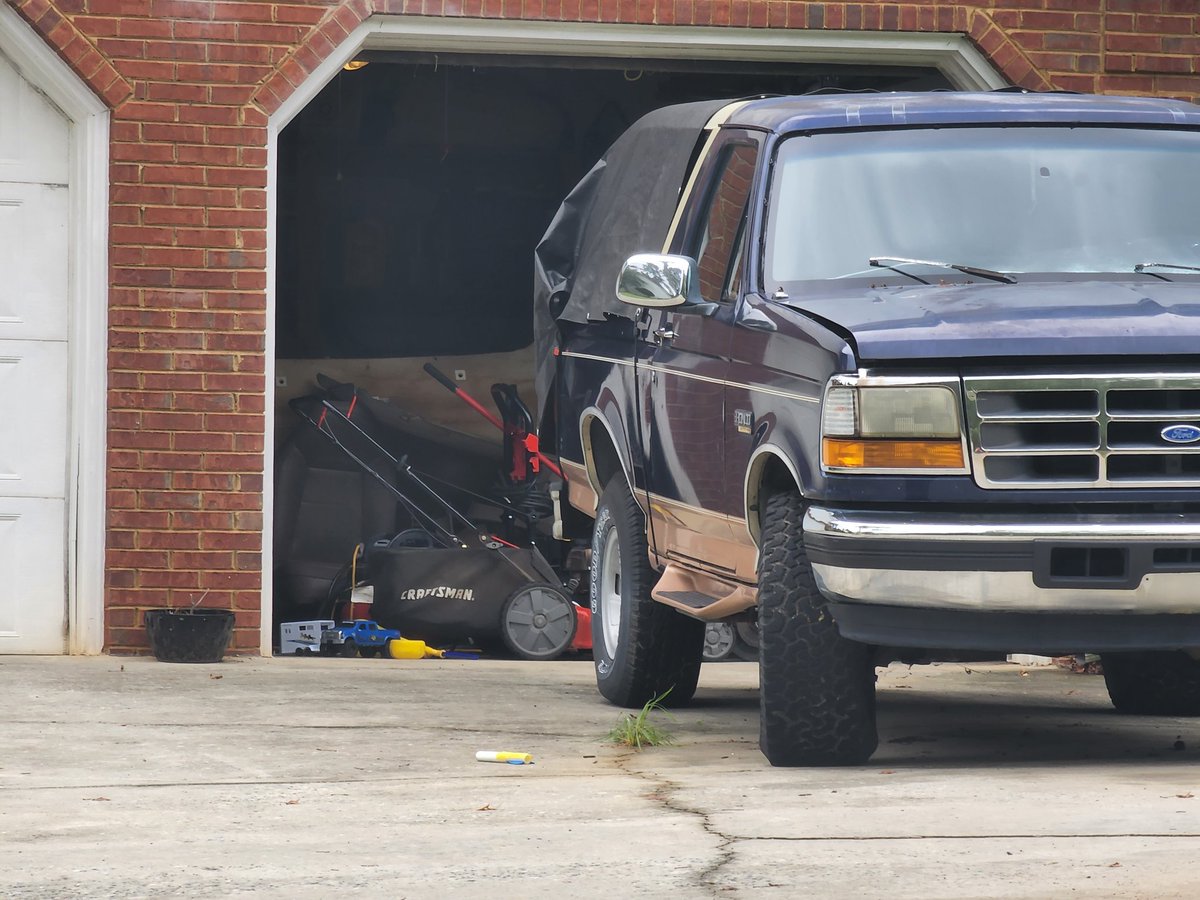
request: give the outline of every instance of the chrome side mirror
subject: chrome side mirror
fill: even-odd
[[[619,300],[630,305],[655,308],[673,307],[683,304],[691,291],[695,263],[687,257],[645,253],[634,255],[627,260],[620,271],[616,287],[616,293]]]
[[[678,312],[696,312],[708,316],[717,309],[717,304],[704,301],[699,293],[697,263],[689,257],[674,255],[645,253],[632,256],[624,264],[617,280],[616,295],[621,302],[643,308],[679,308]]]

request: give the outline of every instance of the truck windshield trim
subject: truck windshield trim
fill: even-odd
[[[1162,271],[1172,279],[1189,279],[1190,267],[1200,267],[1200,133],[1194,130],[1088,126],[1009,125],[812,133],[785,138],[777,148],[765,235],[765,288],[801,291],[805,282],[877,282],[882,274],[866,262],[885,250],[891,259],[968,261],[976,273],[1136,277],[1149,260],[1168,260],[1178,265]],[[974,273],[949,274],[940,262],[923,265],[905,263],[904,274],[932,281],[969,279]]]

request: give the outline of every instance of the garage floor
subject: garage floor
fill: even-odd
[[[768,767],[757,750],[756,666],[742,662],[706,665],[697,704],[666,721],[678,744],[630,754],[603,741],[620,713],[598,700],[589,662],[466,662],[317,659],[234,660],[203,667],[104,657],[1,659],[0,690],[7,705],[0,749],[0,895],[11,898],[78,896],[325,897],[336,891],[366,896],[578,897],[1195,897],[1200,889],[1200,722],[1118,718],[1108,706],[1101,678],[1005,665],[889,668],[880,679],[881,750],[866,768],[782,771]],[[533,767],[475,762],[480,748],[532,752]]]

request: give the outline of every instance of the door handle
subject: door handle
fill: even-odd
[[[663,325],[654,331],[654,335],[658,342],[673,340],[677,336],[676,333],[670,325]]]

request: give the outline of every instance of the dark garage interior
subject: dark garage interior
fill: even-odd
[[[930,90],[950,87],[942,75],[931,70],[742,63],[368,54],[363,69],[342,72],[287,128],[281,138],[277,356],[290,359],[408,357],[508,352],[530,344],[531,252],[562,199],[615,138],[640,115],[659,106],[711,97],[807,92],[820,89]]]
[[[355,70],[342,71],[281,134],[276,309],[275,622],[333,617],[335,583],[343,583],[356,546],[413,526],[411,511],[395,501],[387,486],[330,446],[291,411],[287,401],[313,393],[318,372],[355,385],[370,397],[374,435],[399,458],[449,484],[494,497],[502,455],[500,433],[421,371],[431,361],[486,405],[493,382],[512,383],[532,405],[532,252],[563,198],[626,127],[651,108],[691,100],[827,90],[930,90],[950,87],[940,72],[922,69],[765,63],[366,53]],[[514,493],[512,484],[500,484],[505,498],[542,509],[544,500]],[[548,539],[553,564],[562,565],[568,549]],[[454,502],[470,508],[472,497],[451,493]],[[370,446],[362,453],[389,469]]]

